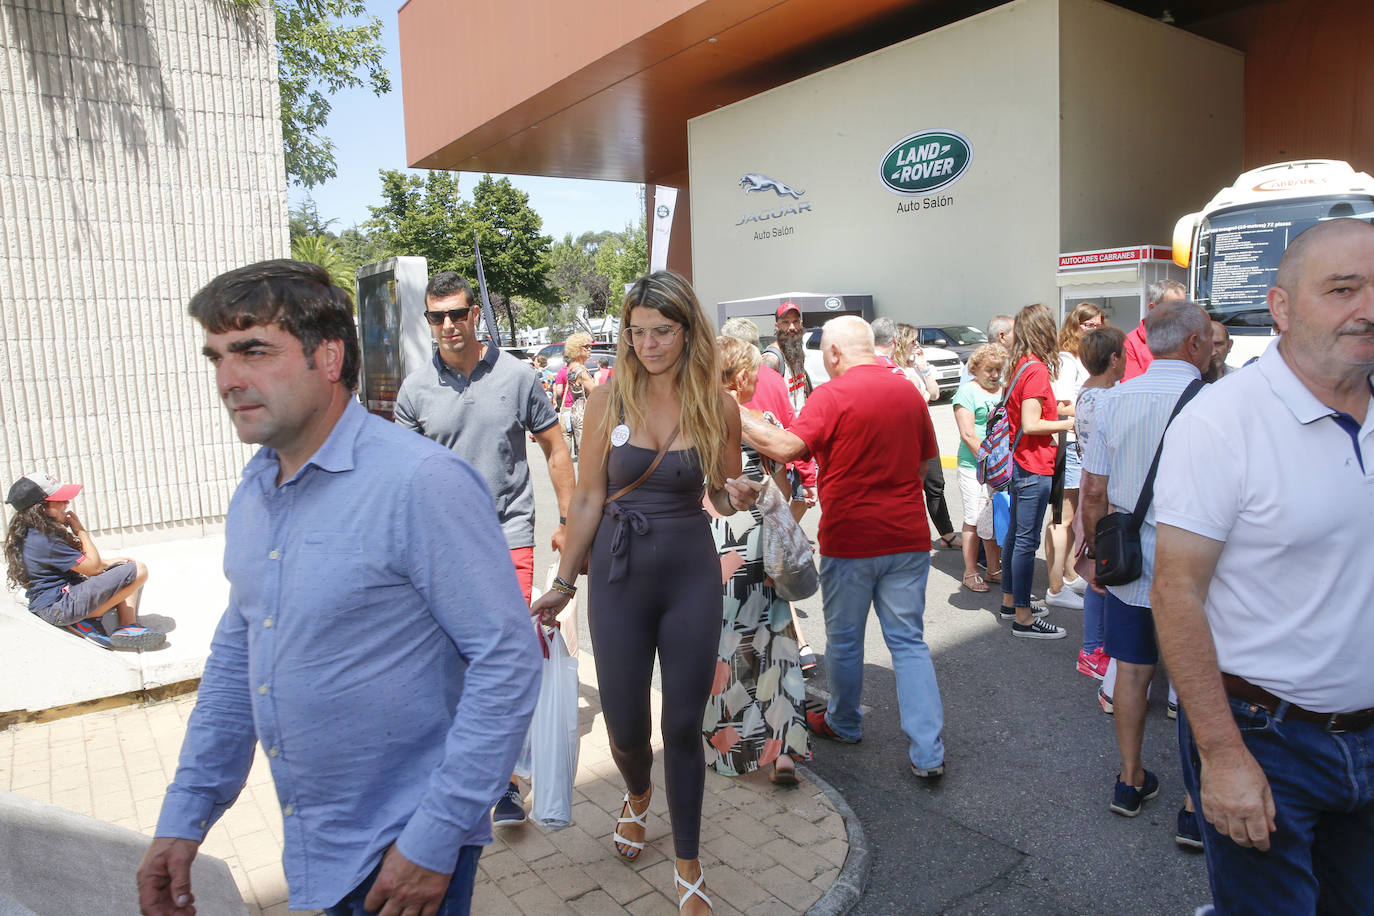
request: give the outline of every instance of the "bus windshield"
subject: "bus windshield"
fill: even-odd
[[[1267,290],[1273,285],[1281,255],[1291,239],[1319,221],[1340,218],[1354,218],[1374,222],[1374,199],[1367,195],[1333,195],[1321,197],[1243,205],[1221,210],[1206,216],[1199,225],[1194,274],[1194,297],[1215,320],[1233,329],[1262,333],[1272,331],[1272,319],[1266,303]]]

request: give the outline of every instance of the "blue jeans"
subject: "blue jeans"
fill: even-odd
[[[868,558],[838,558],[822,556],[820,568],[827,642],[825,666],[831,693],[826,719],[838,735],[857,740],[861,735],[861,698],[863,675],[865,630],[870,605],[875,609],[893,663],[902,729],[910,741],[909,759],[918,768],[932,768],[944,762],[944,749],[941,737],[943,714],[939,691],[928,645],[923,638],[923,616],[930,557],[929,552],[908,552]]]
[[[1014,607],[1029,607],[1036,552],[1040,545],[1040,538],[1052,483],[1052,475],[1042,475],[1029,472],[1013,461],[1013,476],[1009,486],[1010,500],[1010,517],[1003,559],[1002,590],[1005,599],[1009,596]]]
[[[473,845],[465,845],[460,848],[459,856],[446,894],[435,916],[469,916],[478,862],[483,847]],[[380,865],[356,888],[337,904],[323,910],[325,916],[369,916],[373,911],[364,910],[364,901],[380,871]]]
[[[1318,724],[1292,721],[1236,699],[1229,702],[1246,747],[1265,772],[1276,808],[1275,827],[1267,853],[1239,846],[1200,817],[1210,886],[1218,916],[1233,914],[1339,914],[1374,913],[1374,747],[1374,725],[1359,732],[1331,734]],[[1199,755],[1184,712],[1178,718],[1180,752],[1185,785],[1198,808]]]

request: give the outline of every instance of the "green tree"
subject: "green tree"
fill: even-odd
[[[306,236],[328,235],[333,238],[333,234],[328,232],[328,227],[338,221],[333,219],[329,220],[323,220],[312,197],[308,195],[297,206],[289,211],[289,230],[290,238],[293,244],[298,238]]]
[[[397,170],[381,170],[382,203],[369,207],[372,217],[365,224],[378,257],[405,256],[425,256],[430,274],[445,270],[455,270],[470,278],[475,278],[475,260],[472,248],[472,227],[468,204],[461,199],[456,174],[445,171],[431,171],[424,177],[404,174]]]
[[[302,235],[292,241],[292,259],[314,263],[327,270],[335,284],[349,291],[351,295],[356,295],[354,271],[354,266],[347,265],[341,256],[335,241],[324,235]]]
[[[598,274],[603,277],[607,288],[606,308],[610,313],[618,316],[622,309],[625,288],[647,272],[648,266],[646,232],[644,222],[627,225],[624,231],[614,234],[600,245],[594,257],[594,263]]]
[[[384,256],[379,245],[359,227],[354,226],[341,232],[336,243],[341,257],[353,270],[360,266],[381,260]]]
[[[510,299],[517,296],[541,302],[553,302],[556,298],[546,282],[550,269],[550,237],[542,234],[542,218],[530,207],[528,194],[514,187],[507,178],[496,179],[484,174],[474,188],[469,214],[482,250],[483,272],[495,311],[508,319],[512,338],[515,334],[515,318]]]
[[[390,78],[383,65],[382,24],[375,16],[367,16],[364,0],[271,0],[275,16],[278,57],[278,79],[286,175],[291,182],[310,188],[336,176],[334,142],[322,134],[332,107],[328,96],[346,88],[368,87],[379,96],[390,91]],[[236,0],[241,6],[269,0]]]

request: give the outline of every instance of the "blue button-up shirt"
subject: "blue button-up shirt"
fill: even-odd
[[[283,815],[285,868],[293,910],[333,906],[363,880],[394,841],[408,860],[438,873],[452,872],[461,845],[490,842],[489,807],[504,788],[521,746],[537,696],[540,652],[489,492],[477,473],[449,450],[377,418],[352,401],[323,445],[289,481],[276,486],[276,452],[264,447],[248,462],[227,514],[224,570],[230,585],[229,605],[214,636],[175,778],[163,804],[156,835],[200,840],[240,793],[251,765],[255,738],[267,755]]]

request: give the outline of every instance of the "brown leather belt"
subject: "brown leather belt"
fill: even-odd
[[[1319,713],[1308,710],[1289,702],[1283,716],[1288,719],[1321,725],[1329,732],[1339,732],[1360,731],[1374,725],[1374,708],[1345,713]],[[1260,707],[1272,714],[1277,714],[1280,705],[1286,703],[1278,697],[1238,676],[1222,673],[1224,689],[1228,696]]]

